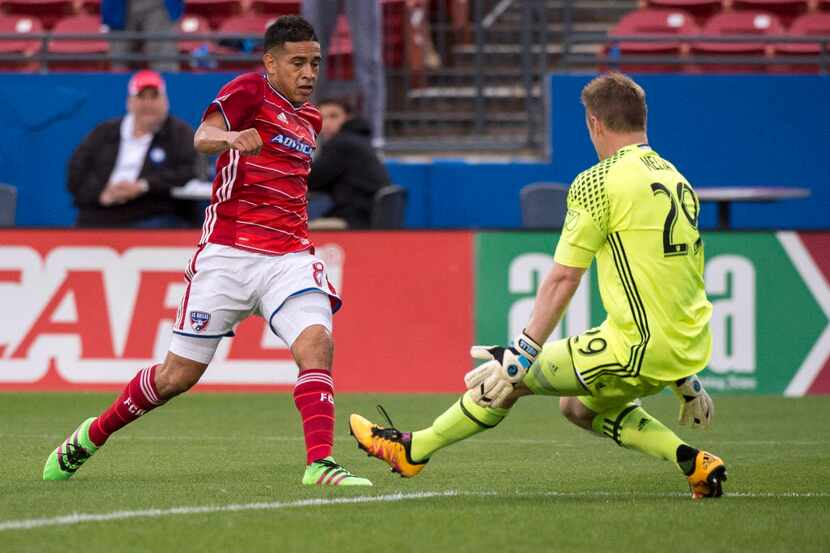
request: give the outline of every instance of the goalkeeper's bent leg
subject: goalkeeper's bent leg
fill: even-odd
[[[596,415],[593,420],[593,430],[614,440],[618,445],[640,451],[648,455],[673,462],[683,473],[688,475],[693,470],[695,457],[698,451],[681,440],[677,435],[648,413],[636,403],[629,403],[618,408],[610,409]]]
[[[411,455],[413,460],[419,462],[429,459],[435,451],[494,427],[500,423],[510,411],[506,408],[481,407],[471,399],[469,390],[455,403],[435,420],[430,427],[413,433],[412,438]]]
[[[559,396],[578,396],[591,394],[574,366],[570,352],[569,337],[555,342],[545,344],[541,353],[523,378],[522,384],[536,395]]]

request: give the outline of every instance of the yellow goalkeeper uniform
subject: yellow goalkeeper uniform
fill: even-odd
[[[660,381],[672,381],[696,373],[705,367],[711,354],[711,338],[708,325],[712,307],[706,296],[703,277],[704,261],[703,245],[698,230],[699,199],[688,182],[676,168],[646,145],[629,145],[577,176],[568,193],[568,212],[554,258],[559,264],[586,269],[596,256],[600,294],[608,317],[598,330],[575,339],[571,346],[582,360],[603,359],[601,363],[582,364],[578,369],[587,385],[601,376],[644,377]]]

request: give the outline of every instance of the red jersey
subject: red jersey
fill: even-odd
[[[310,249],[312,245],[308,237],[307,196],[307,179],[316,145],[316,137],[321,128],[321,116],[316,107],[309,103],[296,107],[270,84],[264,74],[246,73],[225,84],[202,118],[213,112],[222,113],[228,130],[237,131],[255,127],[262,139],[263,147],[257,156],[241,156],[237,150],[224,151],[217,160],[210,205],[207,210],[200,245],[208,242],[276,255]]]

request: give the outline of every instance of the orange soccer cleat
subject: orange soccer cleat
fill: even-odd
[[[356,439],[359,448],[367,452],[369,456],[375,457],[384,461],[391,466],[391,470],[407,478],[415,476],[421,472],[428,461],[418,462],[413,461],[410,454],[411,444],[411,433],[405,433],[393,428],[384,428],[371,422],[358,414],[351,414],[349,421],[350,434]]]
[[[722,487],[722,482],[727,480],[727,472],[726,467],[722,459],[710,453],[700,450],[695,459],[694,471],[688,476],[688,480],[693,499],[699,499],[707,497],[719,497],[723,494]]]

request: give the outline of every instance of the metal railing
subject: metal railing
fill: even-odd
[[[430,26],[424,37],[431,62],[419,70],[408,65],[387,69],[389,107],[387,115],[388,149],[398,152],[431,151],[462,152],[477,151],[497,153],[523,151],[531,155],[538,150],[543,138],[540,126],[544,109],[541,75],[546,73],[549,65],[544,55],[535,54],[534,45],[548,41],[544,4],[541,0],[470,0],[466,26],[461,28],[451,12],[454,4],[450,1],[436,3],[437,10],[430,17]],[[513,51],[493,56],[493,45],[509,45]]]

